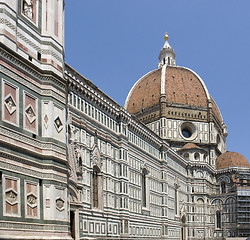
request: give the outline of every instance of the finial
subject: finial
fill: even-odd
[[[166,31],[164,38],[166,42],[168,39],[168,35]]]

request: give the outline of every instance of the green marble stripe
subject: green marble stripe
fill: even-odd
[[[43,168],[43,165],[50,165],[49,169],[53,167],[59,167],[66,170],[66,168],[65,163],[64,163],[60,161],[56,161],[56,160],[51,158],[51,156],[46,156],[38,157],[37,154],[31,155],[32,154],[26,155],[28,154],[23,151],[19,151],[21,150],[18,148],[15,149],[13,148],[10,149],[7,144],[1,143],[0,148],[0,152],[3,152],[8,155],[14,155],[19,157],[21,159],[15,159],[16,161],[23,162],[23,158],[27,164],[31,165],[35,165],[39,168]],[[10,156],[7,158],[11,159],[14,157]],[[30,164],[29,161],[32,161]],[[65,152],[66,154],[66,149]]]

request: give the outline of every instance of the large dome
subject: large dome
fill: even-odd
[[[150,72],[137,81],[131,90],[127,98],[125,105],[126,110],[133,114],[137,113],[141,111],[159,104],[161,95],[165,93],[167,104],[172,105],[182,105],[189,106],[193,108],[207,108],[210,101],[212,106],[213,114],[217,117],[218,121],[222,123],[222,117],[219,110],[217,106],[209,94],[207,89],[204,83],[200,77],[193,71],[187,68],[182,67],[178,66],[166,66]]]
[[[131,89],[127,97],[125,104],[125,109],[136,117],[140,121],[144,123],[150,129],[162,138],[168,141],[171,147],[177,151],[179,151],[188,146],[187,143],[192,143],[206,151],[201,153],[203,157],[199,159],[204,159],[215,168],[215,158],[226,151],[226,145],[227,129],[218,107],[212,97],[211,97],[205,84],[201,77],[194,71],[185,67],[176,65],[174,51],[168,43],[168,36],[165,34],[165,43],[160,52],[158,68],[149,72],[138,80]]]
[[[142,121],[147,124],[158,119],[164,115],[168,118],[186,120],[195,120],[208,122],[213,121],[221,128],[224,124],[221,114],[216,104],[210,95],[203,81],[197,73],[185,67],[176,66],[175,59],[175,54],[168,42],[168,36],[166,33],[165,38],[165,43],[160,52],[159,59],[158,69],[151,71],[138,80],[131,89],[127,97],[125,104],[126,110],[132,114],[134,114]]]
[[[240,153],[227,151],[219,156],[216,161],[216,168],[217,170],[229,167],[250,167],[250,166],[246,158],[241,154]]]

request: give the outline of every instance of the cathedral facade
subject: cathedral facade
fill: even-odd
[[[124,108],[118,104],[64,61],[64,0],[0,0],[0,93],[0,239],[179,239],[184,240],[207,239],[246,239],[250,234],[250,167],[248,162],[240,153],[226,151],[227,129],[219,109],[200,76],[191,69],[176,65],[175,54],[169,43],[166,33],[164,45],[160,52],[158,68],[147,73],[134,84],[127,97]]]

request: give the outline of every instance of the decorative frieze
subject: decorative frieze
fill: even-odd
[[[34,133],[37,133],[38,126],[37,119],[38,107],[37,98],[28,93],[24,91],[23,96],[23,102],[24,106],[23,107],[24,112],[23,115],[25,116],[23,120],[24,122],[24,128]]]
[[[38,3],[40,3],[36,0],[23,0],[22,3],[22,12],[30,21],[36,25],[37,25],[38,19]]]
[[[10,83],[4,79],[2,79],[2,116],[3,120],[15,125],[19,125],[19,99],[18,101],[19,93],[19,88],[16,86]]]
[[[20,217],[21,212],[20,211],[20,204],[21,206],[20,197],[20,179],[16,178],[11,176],[3,175],[3,215],[7,216],[11,216]]]
[[[2,65],[0,65],[0,72],[4,72],[3,73],[17,82],[22,84],[23,86],[27,87],[31,90],[43,96],[47,96],[52,97],[60,101],[60,102],[64,102],[65,100],[65,98],[54,91],[49,89],[42,89],[42,88],[35,85],[36,84],[31,83],[31,81],[27,81],[25,78],[21,77],[15,73],[6,68]],[[1,53],[1,49],[0,51]],[[49,82],[49,79],[48,80]]]
[[[23,167],[17,165],[13,165],[9,163],[1,162],[0,163],[0,168],[10,171],[12,171],[17,172],[15,173],[21,172],[25,175],[31,176],[37,178],[49,180],[54,180],[59,181],[64,183],[67,182],[67,178],[62,176],[60,176],[56,174],[48,173],[44,173],[40,171],[31,170],[31,169]]]
[[[39,224],[23,223],[19,222],[9,222],[3,221],[5,222],[0,222],[0,229],[5,229],[22,230],[27,230],[44,231],[53,231],[68,232],[68,225],[65,225]]]
[[[33,77],[41,82],[53,83],[53,84],[59,88],[64,92],[65,90],[65,84],[62,83],[62,82],[55,78],[51,76],[45,76],[34,70],[30,67],[27,65],[23,64],[23,62],[18,59],[12,55],[11,55],[2,49],[0,49],[0,56],[11,62],[11,63],[16,65],[16,67],[18,67],[22,69],[24,71],[28,73],[29,73],[30,76],[34,76]],[[0,68],[0,71],[2,71],[2,68]]]
[[[40,205],[39,188],[39,184],[36,182],[25,181],[25,216],[28,218],[39,218],[40,216]]]
[[[19,134],[13,131],[12,131],[0,126],[0,135],[4,135],[14,139],[18,139],[21,142],[25,142],[23,143],[29,144],[35,147],[48,150],[49,149],[57,151],[59,153],[63,153],[65,152],[65,148],[59,146],[52,143],[44,143],[41,141],[35,140],[37,139],[30,138],[24,135]]]
[[[0,23],[5,25],[13,31],[16,32],[17,35],[19,39],[25,42],[25,45],[27,45],[31,47],[38,52],[39,52],[42,54],[50,56],[53,56],[58,62],[63,63],[63,59],[61,58],[59,54],[52,50],[46,49],[41,49],[41,47],[37,44],[34,43],[34,40],[32,41],[29,39],[23,34],[19,31],[17,33],[17,29],[16,26],[6,19],[4,18],[0,18]],[[53,49],[57,49],[57,47],[52,45]],[[61,53],[60,51],[58,48],[58,52]],[[45,44],[47,45],[46,42]]]
[[[65,188],[53,185],[51,185],[47,184],[43,186],[44,198],[43,197],[44,205],[44,219],[49,220],[59,220],[66,221],[67,219],[67,204],[66,200],[67,196],[67,189]]]

